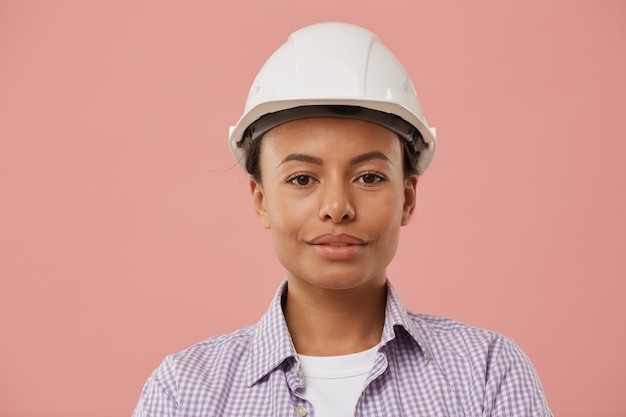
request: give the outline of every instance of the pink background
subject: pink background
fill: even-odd
[[[296,28],[324,20],[344,20],[371,28],[394,51],[412,75],[429,122],[438,128],[440,142],[434,163],[420,183],[417,215],[403,231],[401,248],[388,274],[408,307],[415,311],[446,316],[505,333],[516,340],[534,362],[556,416],[626,416],[626,116],[626,1],[444,1],[388,0],[381,2],[323,0],[304,2],[273,0],[258,2],[75,1],[3,1],[0,7],[0,416],[130,416],[145,380],[164,356],[213,335],[257,321],[285,274],[273,255],[269,234],[256,222],[244,177],[233,164],[227,146],[227,127],[239,118],[253,76],[270,53]]]

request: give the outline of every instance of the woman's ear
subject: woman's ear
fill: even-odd
[[[416,188],[418,180],[418,177],[415,173],[405,180],[404,189],[404,201],[402,218],[401,225],[404,226],[408,224],[414,211],[416,204]]]
[[[265,194],[262,185],[254,179],[250,179],[250,188],[252,196],[254,208],[258,219],[262,226],[268,229],[271,228],[268,214],[265,199]]]

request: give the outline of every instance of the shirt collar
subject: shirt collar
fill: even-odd
[[[401,328],[414,340],[424,355],[427,361],[431,360],[431,355],[427,345],[417,326],[415,317],[411,317],[409,312],[405,308],[395,290],[389,281],[387,281],[387,301],[384,325],[381,342],[381,346],[385,345],[396,338],[396,329]]]
[[[251,386],[278,367],[290,358],[295,358],[297,354],[287,327],[282,308],[282,297],[287,287],[286,279],[279,287],[268,310],[263,316],[255,328],[249,351],[247,385]],[[425,342],[414,322],[409,315],[392,285],[387,280],[387,301],[384,324],[381,342],[381,348],[396,338],[396,328],[400,327],[413,338],[428,361],[430,356]]]
[[[269,308],[256,326],[252,341],[250,347],[247,381],[247,385],[251,386],[278,367],[287,359],[292,357],[296,358],[296,351],[289,333],[282,309],[282,297],[287,285],[286,279],[278,289]]]

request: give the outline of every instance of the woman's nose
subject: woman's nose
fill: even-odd
[[[320,208],[319,215],[320,219],[333,221],[335,223],[354,219],[356,214],[350,187],[337,181],[322,185],[320,196]]]

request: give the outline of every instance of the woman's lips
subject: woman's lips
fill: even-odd
[[[368,242],[353,236],[345,234],[336,235],[330,234],[325,234],[316,237],[308,241],[307,242],[317,254],[325,258],[333,260],[345,260],[351,258],[361,252]]]

